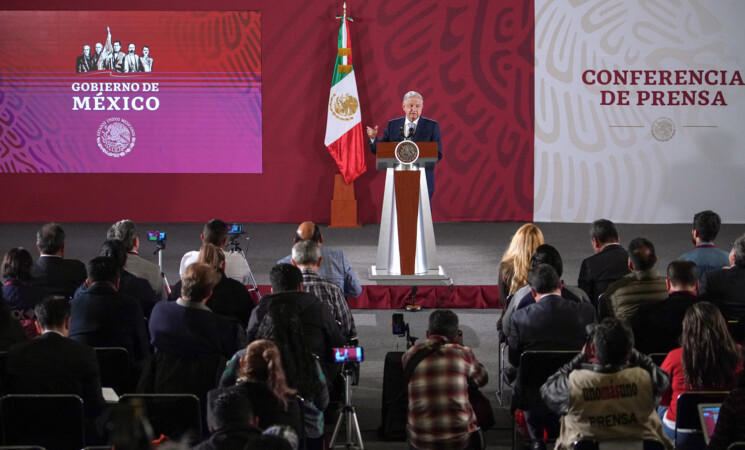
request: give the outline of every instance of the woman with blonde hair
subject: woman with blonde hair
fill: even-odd
[[[540,229],[532,223],[527,223],[520,227],[512,238],[509,247],[505,252],[499,267],[498,284],[500,303],[505,310],[508,305],[507,298],[512,295],[519,289],[527,284],[527,275],[530,269],[530,260],[537,247],[545,243],[543,235]]]
[[[237,319],[245,330],[254,304],[246,287],[237,281],[226,276],[224,272],[225,268],[225,255],[222,249],[212,244],[204,243],[199,252],[198,261],[206,264],[216,269],[220,275],[220,280],[213,290],[212,296],[206,301],[206,306],[216,313],[228,317]],[[170,301],[176,301],[181,295],[181,280],[174,287],[168,299]]]

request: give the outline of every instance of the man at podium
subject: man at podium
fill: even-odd
[[[438,122],[421,116],[423,105],[423,97],[415,91],[409,91],[404,96],[402,106],[405,116],[388,121],[382,139],[377,139],[378,125],[373,128],[368,126],[366,131],[370,141],[370,147],[373,154],[377,152],[376,146],[377,142],[397,142],[407,139],[417,142],[437,142],[438,150],[438,162],[442,157],[442,146],[440,128]],[[429,196],[431,200],[434,190],[434,168],[425,168]]]

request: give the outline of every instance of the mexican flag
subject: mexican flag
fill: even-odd
[[[355,76],[352,64],[352,58],[350,38],[347,22],[346,12],[341,18],[341,24],[338,37],[338,47],[327,110],[327,124],[325,140],[325,144],[335,161],[345,181],[349,184],[366,171],[366,167],[364,151],[364,134],[362,130],[360,108]]]

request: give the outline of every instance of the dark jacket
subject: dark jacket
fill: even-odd
[[[630,272],[628,265],[628,253],[621,245],[613,244],[605,247],[598,253],[583,260],[581,264],[578,280],[578,286],[587,293],[594,305],[597,305],[597,300],[599,296],[605,292],[610,284],[620,279]]]
[[[0,302],[0,351],[4,351],[14,344],[25,341],[29,338],[28,337],[18,319],[14,317],[11,311],[4,302]]]
[[[145,317],[149,318],[155,304],[160,300],[146,279],[138,277],[126,271],[122,271],[118,292],[129,296],[135,298],[138,302]],[[76,291],[75,296],[87,290],[88,286],[83,282]]]
[[[249,343],[256,339],[259,327],[272,302],[278,299],[292,301],[297,305],[299,317],[303,325],[303,332],[310,350],[320,358],[322,366],[326,368],[332,357],[332,348],[344,346],[346,340],[328,308],[314,295],[304,292],[283,292],[266,295],[260,300],[259,304],[252,312],[247,331]]]
[[[26,394],[74,394],[82,397],[86,409],[91,416],[96,415],[103,410],[105,403],[102,395],[99,368],[94,350],[88,346],[79,343],[53,332],[47,332],[32,340],[15,345],[8,350],[4,387],[7,393]]]
[[[680,346],[679,339],[682,332],[682,322],[688,307],[701,300],[697,296],[683,292],[673,292],[666,300],[641,306],[631,320],[635,340],[634,347],[644,354],[657,353],[666,353]]]
[[[107,283],[94,283],[86,290],[75,297],[71,302],[71,310],[70,337],[78,342],[94,347],[123,347],[128,351],[139,371],[150,353],[145,318],[137,300],[116,291],[113,286]]]
[[[214,313],[203,305],[183,306],[178,302],[159,302],[153,310],[149,325],[151,341],[156,353],[168,353],[184,359],[197,358],[213,354],[219,354],[228,359],[244,344],[244,333],[238,321]]]
[[[241,324],[243,328],[246,328],[252,311],[255,305],[245,285],[233,279],[227,277],[221,272],[221,279],[214,288],[211,296],[207,301],[205,305],[215,313],[238,320]],[[178,281],[168,298],[169,301],[176,301],[181,295],[182,282]]]
[[[705,274],[699,290],[700,298],[710,301],[719,307],[726,320],[739,320],[745,316],[745,267],[739,267],[735,266],[728,269],[722,269],[710,271]]]
[[[261,435],[261,431],[248,425],[236,424],[231,424],[214,431],[208,439],[196,446],[192,447],[192,450],[231,450],[248,448],[252,449],[281,450],[291,450],[290,444],[286,441],[278,437]]]
[[[49,290],[50,294],[59,295],[72,298],[76,290],[85,280],[87,276],[86,266],[80,261],[53,256],[41,256],[35,262],[32,269],[33,285],[42,286]]]

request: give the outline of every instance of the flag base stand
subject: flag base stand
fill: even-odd
[[[361,226],[357,221],[357,204],[354,192],[354,183],[347,184],[341,174],[336,174],[334,184],[334,192],[331,204],[331,220],[329,226],[331,228],[357,228]]]

